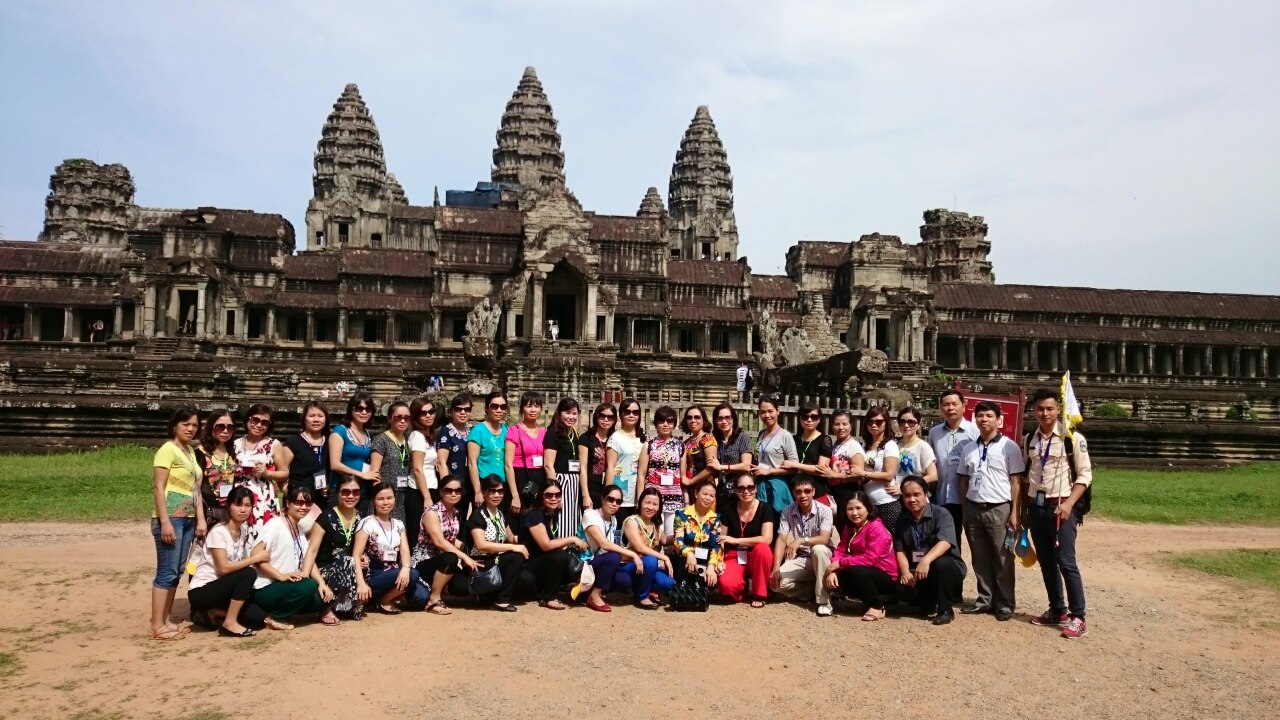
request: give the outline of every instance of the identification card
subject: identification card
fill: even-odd
[[[675,477],[673,473],[660,473],[659,476],[661,486],[671,486],[675,484]]]
[[[700,547],[695,549],[695,560],[705,560],[709,559],[709,549]]]
[[[543,467],[543,457],[540,455],[536,455],[529,457],[529,466],[534,469],[538,469]]]
[[[324,490],[327,486],[327,477],[325,472],[319,472],[314,475],[314,487],[318,490]]]
[[[367,462],[363,462],[361,465],[361,471],[366,473],[371,471],[371,465]]]
[[[924,558],[927,552],[921,551],[914,551],[912,554],[912,562],[917,563],[921,562]]]
[[[749,551],[745,550],[737,550],[737,561],[739,565],[746,565],[748,561]]]
[[[577,461],[568,461],[568,472],[575,473],[580,472],[580,463]]]
[[[241,458],[240,462],[240,466],[244,468],[254,468],[258,462],[258,456],[254,455],[246,455]]]
[[[229,494],[233,486],[232,484],[228,483],[220,483],[217,488],[217,493],[219,498],[225,499]]]
[[[396,479],[396,486],[402,488],[406,488],[410,486],[410,476],[404,475],[399,475]]]
[[[383,562],[394,562],[398,560],[398,548],[389,550],[383,552],[382,557]]]

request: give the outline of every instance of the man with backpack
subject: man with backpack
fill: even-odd
[[[1030,531],[1051,607],[1030,621],[1034,625],[1060,627],[1062,638],[1077,639],[1087,635],[1085,592],[1076,559],[1077,526],[1088,511],[1088,492],[1092,482],[1091,463],[1085,438],[1077,432],[1066,434],[1059,420],[1061,408],[1057,394],[1048,388],[1034,392],[1031,405],[1039,427],[1026,436],[1024,443],[1027,471],[1026,526]]]
[[[743,358],[735,375],[735,386],[738,402],[747,402],[750,392],[754,385],[754,379],[748,361]]]

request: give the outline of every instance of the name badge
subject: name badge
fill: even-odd
[[[362,462],[360,468],[362,472],[370,472],[372,466],[367,462]]]
[[[258,461],[257,456],[244,456],[241,460],[239,465],[243,468],[254,468]]]
[[[540,455],[536,455],[529,457],[529,466],[534,469],[543,468],[543,457]]]
[[[912,554],[912,562],[917,563],[921,562],[924,558],[927,552],[923,551],[914,551]]]
[[[568,472],[580,472],[580,463],[577,461],[568,461]]]
[[[225,499],[229,494],[233,486],[232,484],[228,483],[222,483],[218,485],[217,490],[218,497]]]
[[[700,547],[695,549],[695,559],[700,560],[705,560],[709,559],[709,549]]]
[[[660,481],[660,485],[665,486],[671,486],[675,484],[675,478],[674,474],[670,473],[660,473],[659,476]]]
[[[399,475],[396,479],[397,487],[406,488],[410,486],[410,476],[404,475]]]
[[[749,551],[745,550],[737,550],[737,561],[739,565],[746,565],[748,561]]]
[[[325,472],[319,472],[314,475],[314,487],[318,490],[324,490],[327,486],[327,478]]]
[[[398,548],[394,549],[383,551],[382,558],[383,562],[393,562],[397,561],[398,557]]]

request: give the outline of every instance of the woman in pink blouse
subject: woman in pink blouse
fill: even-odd
[[[540,427],[539,422],[544,403],[542,394],[535,391],[525,391],[520,398],[521,422],[508,425],[505,446],[505,470],[509,487],[513,487],[519,495],[519,508],[528,509],[538,504],[541,492],[546,483],[544,464],[544,447],[546,428]]]
[[[861,599],[866,608],[862,621],[876,621],[885,617],[885,606],[892,600],[897,589],[898,570],[891,534],[880,519],[871,517],[873,505],[865,492],[860,491],[846,501],[845,511],[848,522],[841,534],[832,562],[828,567],[824,581],[828,588],[841,591],[846,597]]]

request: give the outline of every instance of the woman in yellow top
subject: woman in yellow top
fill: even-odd
[[[724,569],[719,529],[720,525],[719,517],[715,511],[716,489],[712,481],[704,480],[693,486],[694,504],[677,513],[674,520],[673,544],[677,553],[685,562],[676,564],[688,575],[699,574],[703,576],[709,588],[716,586],[719,575]]]
[[[202,481],[203,473],[195,454],[194,441],[200,425],[196,409],[185,403],[176,409],[168,423],[169,440],[155,453],[153,479],[154,509],[152,527],[157,556],[157,567],[152,589],[151,638],[158,640],[174,640],[184,637],[189,630],[170,621],[175,594],[194,538],[204,538],[206,527],[199,513],[200,493],[195,491]]]

